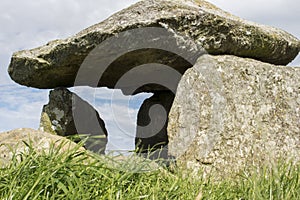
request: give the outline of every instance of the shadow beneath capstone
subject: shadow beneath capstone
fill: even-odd
[[[164,159],[168,159],[168,147],[167,149],[168,141],[167,127],[168,123],[168,115],[175,97],[175,94],[171,91],[164,91],[154,92],[153,96],[152,96],[144,101],[139,110],[137,118],[137,123],[135,143],[136,147],[136,151],[147,156],[151,159],[158,159],[162,158]]]

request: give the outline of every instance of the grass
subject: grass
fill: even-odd
[[[0,169],[0,199],[6,200],[13,199],[19,200],[34,199],[68,199],[73,200],[80,199],[97,199],[114,200],[121,199],[127,200],[142,199],[159,200],[167,199],[174,200],[178,199],[182,200],[197,199],[271,199],[300,199],[300,190],[299,165],[294,165],[282,162],[274,167],[265,167],[256,172],[254,171],[243,172],[237,179],[228,179],[218,182],[213,182],[208,179],[201,180],[201,173],[198,177],[190,176],[178,169],[170,171],[166,168],[162,168],[142,173],[125,170],[125,166],[111,167],[106,161],[112,158],[108,157],[104,159],[100,156],[75,149],[64,152],[59,151],[58,149],[52,148],[47,152],[38,153],[30,147],[28,152],[14,156],[10,165]],[[143,163],[135,165],[137,166],[142,165]],[[130,159],[126,162],[130,163]]]

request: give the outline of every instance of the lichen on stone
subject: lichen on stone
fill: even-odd
[[[39,130],[50,133],[56,135],[57,135],[57,134],[53,126],[52,127],[52,123],[47,113],[43,112],[42,112],[40,120],[40,123]]]

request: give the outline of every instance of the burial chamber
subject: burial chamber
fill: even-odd
[[[22,85],[43,89],[54,89],[60,87],[66,88],[79,86],[104,87],[115,89],[121,89],[124,94],[131,95],[143,92],[150,92],[154,95],[145,101],[138,114],[136,143],[138,147],[147,149],[160,144],[164,145],[168,143],[166,125],[168,121],[167,117],[175,95],[178,83],[185,71],[194,65],[197,59],[205,53],[216,55],[233,55],[245,58],[250,58],[277,65],[284,65],[293,60],[300,50],[300,44],[298,39],[282,30],[246,21],[230,14],[203,0],[150,0],[148,1],[141,1],[117,13],[100,23],[90,27],[66,39],[52,41],[45,45],[34,49],[20,51],[13,54],[8,70],[9,74],[14,81]],[[48,120],[55,128],[54,119]],[[94,124],[87,123],[86,127],[90,127]],[[74,124],[80,124],[80,121]]]

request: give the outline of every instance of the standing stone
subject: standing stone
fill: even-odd
[[[85,144],[87,149],[97,152],[104,153],[107,142],[107,131],[104,122],[100,117],[98,113],[92,106],[75,94],[64,88],[54,89],[55,90],[50,91],[49,99],[49,103],[43,107],[42,116],[41,114],[40,130],[46,131],[52,133],[62,136],[73,136],[77,137],[77,140],[83,139],[87,136],[90,136],[91,138],[87,140]]]
[[[231,56],[216,56],[204,55],[198,59],[194,67],[188,70],[183,76],[179,84],[173,105],[169,115],[168,133],[169,137],[169,154],[177,158],[178,164],[196,170],[202,169],[205,173],[217,178],[225,176],[233,176],[240,171],[250,166],[259,167],[263,164],[271,164],[282,158],[286,161],[293,160],[297,162],[300,158],[300,68],[277,66],[250,59]]]
[[[164,92],[157,92],[152,96],[144,101],[138,113],[137,120],[137,130],[135,142],[138,149],[147,152],[148,150],[155,151],[156,149],[160,150],[168,144],[167,126],[168,122],[168,115],[172,105],[175,95],[170,91],[166,91]],[[164,154],[168,152],[166,152],[159,152]],[[162,155],[161,155],[163,157],[167,157]]]

